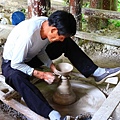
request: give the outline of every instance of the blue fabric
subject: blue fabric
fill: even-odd
[[[12,16],[12,25],[16,25],[25,20],[25,17],[24,13],[20,11],[17,11],[13,13]]]

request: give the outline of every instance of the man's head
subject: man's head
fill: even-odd
[[[52,28],[54,35],[55,33],[57,37],[58,34],[58,40],[60,36],[62,42],[62,38],[63,39],[67,37],[69,37],[75,35],[76,31],[76,21],[74,17],[71,13],[66,12],[66,11],[59,10],[50,15],[49,19],[48,17],[48,22],[49,26],[53,28],[53,30]]]
[[[66,12],[66,11],[59,10],[50,15],[49,19],[48,17],[49,26],[53,26],[57,28],[58,30],[58,34],[60,35],[71,36],[75,35],[76,31],[76,21],[74,17],[71,13]]]

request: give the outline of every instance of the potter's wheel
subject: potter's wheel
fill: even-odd
[[[56,104],[53,100],[53,95],[57,87],[57,83],[51,84],[53,85],[48,85],[48,84],[44,82],[40,82],[38,85],[37,83],[37,87],[39,87],[41,92],[42,92],[45,97],[53,108],[59,111],[63,116],[68,114],[74,116],[84,113],[90,113],[92,115],[97,111],[103,102],[104,102],[106,98],[104,94],[97,88],[94,86],[87,83],[85,83],[79,80],[70,80],[71,85],[73,90],[75,93],[77,97],[77,100],[73,103],[70,105],[65,105],[67,106],[61,105]]]

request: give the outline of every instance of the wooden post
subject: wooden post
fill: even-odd
[[[102,9],[107,10],[112,10],[116,11],[117,10],[117,6],[118,0],[90,0],[90,8]],[[88,30],[91,31],[95,31],[102,28],[106,27],[108,24],[108,19],[104,18],[100,19],[102,18],[98,18],[90,16],[89,15],[88,26]]]
[[[91,31],[95,31],[99,29],[100,29],[100,19],[98,18],[89,16],[88,21],[88,30]],[[102,1],[100,0],[90,0],[90,8],[95,8],[100,9],[101,7]]]
[[[103,0],[101,9],[107,10],[111,10],[116,11],[117,9],[117,0]],[[107,27],[108,25],[108,19],[103,19],[105,18],[101,19],[101,28]]]

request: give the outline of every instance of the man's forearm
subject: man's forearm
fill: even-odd
[[[35,77],[40,79],[44,79],[44,72],[40,71],[34,69],[33,72],[33,76],[35,76]]]

